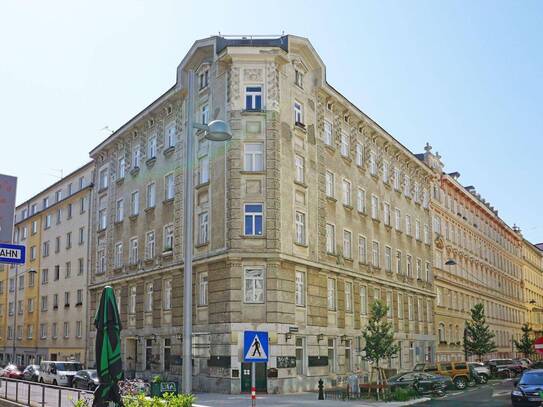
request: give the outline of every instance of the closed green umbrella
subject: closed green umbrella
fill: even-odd
[[[120,337],[121,325],[119,312],[112,287],[106,286],[103,290],[99,306],[95,318],[94,323],[97,330],[96,337],[96,368],[100,383],[94,393],[94,399],[93,406],[106,406],[108,401],[112,401],[122,406],[122,401],[117,383],[118,381],[123,379],[123,375],[120,344]]]

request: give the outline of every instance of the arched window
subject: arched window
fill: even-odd
[[[445,326],[443,322],[440,322],[439,324],[438,333],[439,341],[440,343],[445,342]]]

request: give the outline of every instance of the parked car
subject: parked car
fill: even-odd
[[[57,361],[41,361],[40,367],[39,382],[44,383],[63,386],[71,386],[73,377],[76,373],[78,371],[82,370],[82,364],[79,362]]]
[[[443,391],[449,388],[453,388],[454,386],[450,377],[422,372],[409,372],[393,376],[387,380],[389,387],[390,385],[391,392],[399,388],[412,388],[416,383],[418,388],[425,392]]]
[[[485,363],[490,369],[493,376],[505,376],[510,377],[515,376],[519,374],[524,370],[523,366],[519,362],[515,362],[511,359],[491,359]]]
[[[456,388],[461,390],[466,388],[468,383],[470,380],[470,372],[466,362],[455,362],[438,362],[434,364],[426,363],[422,363],[415,365],[414,372],[425,372],[450,377]]]
[[[468,362],[468,366],[473,366],[474,369],[479,375],[482,379],[485,384],[491,377],[491,372],[489,367],[484,364],[480,362]]]
[[[39,376],[39,365],[28,365],[23,371],[23,376],[24,380],[31,381],[36,381],[37,383]]]
[[[72,383],[72,387],[81,389],[90,390],[95,390],[99,383],[99,379],[97,375],[97,370],[80,370],[73,376]]]
[[[531,360],[526,358],[522,358],[518,359],[514,359],[514,362],[517,362],[521,364],[524,368],[525,369],[530,368],[530,367],[532,364]]]
[[[17,366],[13,364],[9,364],[3,369],[2,373],[2,377],[10,378],[15,379],[23,379],[23,375],[22,371],[23,371],[22,367]]]
[[[536,361],[531,364],[530,369],[543,369],[543,361]]]
[[[515,388],[511,393],[511,401],[513,407],[537,406],[541,406],[542,400],[540,394],[543,387],[543,369],[536,369],[534,370],[527,370],[523,372],[519,380],[514,381]]]

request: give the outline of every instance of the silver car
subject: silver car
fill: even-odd
[[[480,362],[468,362],[468,365],[473,366],[473,367],[477,373],[485,379],[485,383],[491,376],[491,372],[489,367],[484,364]]]

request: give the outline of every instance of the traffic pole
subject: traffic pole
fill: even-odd
[[[255,370],[256,366],[255,362],[252,362],[251,377],[251,395],[252,407],[256,407],[256,374]]]

